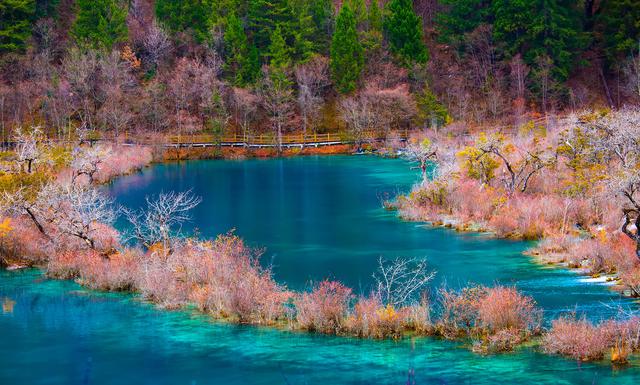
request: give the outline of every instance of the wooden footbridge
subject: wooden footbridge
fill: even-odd
[[[298,134],[286,134],[282,135],[280,143],[275,135],[231,135],[217,136],[210,134],[188,135],[176,135],[167,137],[164,146],[173,148],[194,147],[233,147],[266,148],[270,147],[295,148],[327,146],[353,144],[356,140],[351,136],[345,133],[316,133],[306,134],[300,133]],[[385,140],[386,136],[384,133],[367,132],[361,138],[361,142],[376,142]],[[408,131],[396,131],[399,140],[403,141],[408,138]]]

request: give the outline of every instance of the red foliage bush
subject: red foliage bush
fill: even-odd
[[[611,344],[607,334],[604,330],[595,326],[583,318],[579,320],[574,318],[564,317],[553,321],[551,329],[544,335],[542,345],[544,351],[548,353],[564,355],[581,361],[598,360],[603,358]]]
[[[514,288],[499,286],[492,288],[478,286],[455,291],[443,289],[440,292],[441,315],[437,324],[438,332],[447,338],[454,338],[463,335],[477,336],[483,334],[494,335],[503,330],[517,331],[521,337],[538,331],[541,320],[541,311],[537,308],[533,299],[523,295]]]
[[[212,242],[201,242],[189,241],[182,243],[168,254],[161,250],[149,253],[143,260],[137,284],[143,295],[166,306],[173,307],[194,303],[198,308],[223,318],[232,317],[241,322],[260,323],[270,323],[284,315],[284,304],[291,295],[273,280],[270,270],[261,268],[257,254],[246,246],[238,237],[231,235],[222,235]]]
[[[300,326],[305,329],[327,333],[338,333],[343,329],[349,306],[349,304],[353,297],[351,289],[346,287],[338,282],[325,280],[316,285],[311,292],[301,294],[295,299],[296,315],[297,320]]]
[[[347,320],[347,328],[351,334],[367,338],[397,338],[401,337],[402,331],[411,326],[411,322],[409,318],[410,314],[409,308],[395,309],[390,305],[384,306],[380,300],[375,295],[370,297],[361,297],[354,306],[353,313]]]
[[[466,288],[459,291],[449,290],[444,288],[440,290],[440,301],[441,311],[440,318],[436,325],[440,334],[447,338],[452,339],[458,337],[462,334],[469,334],[475,329],[478,317],[478,304],[480,299],[486,295],[486,288],[479,286]]]
[[[152,152],[151,147],[141,146],[118,146],[111,149],[108,156],[98,167],[98,171],[95,177],[96,181],[104,183],[112,179],[117,176],[125,175],[143,168],[153,161]]]
[[[4,236],[0,237],[0,257],[3,259],[25,261],[34,264],[41,264],[46,262],[50,256],[55,254],[55,250],[54,243],[39,231],[29,218],[21,216],[11,218],[10,229]]]
[[[518,292],[515,288],[511,287],[496,286],[487,290],[486,294],[479,299],[478,304],[478,316],[481,326],[485,327],[492,333],[496,333],[503,330],[514,330],[527,333],[538,329],[541,321],[541,312],[536,306],[535,301],[530,297],[525,296]]]

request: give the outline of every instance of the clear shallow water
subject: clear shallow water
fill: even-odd
[[[13,309],[0,312],[0,384],[134,384],[138,385],[271,384],[399,384],[605,384],[628,385],[637,384],[640,373],[639,365],[616,372],[608,364],[581,364],[560,358],[545,356],[526,350],[519,353],[486,357],[475,355],[455,343],[429,339],[394,341],[374,341],[312,335],[252,327],[235,326],[211,322],[204,316],[182,312],[160,311],[129,296],[86,292],[71,282],[42,280],[40,272],[32,271],[0,272],[0,301],[14,301]]]
[[[209,321],[206,317],[184,312],[162,312],[129,296],[88,292],[69,282],[43,280],[38,271],[0,272],[0,301],[4,304],[0,318],[0,384],[404,384],[408,383],[425,384],[521,384],[638,384],[640,377],[640,366],[614,372],[607,364],[582,364],[529,351],[491,357],[477,356],[454,343],[430,339],[394,341],[367,341],[221,324]],[[576,308],[594,318],[610,316],[615,304],[631,305],[603,286],[588,284],[571,272],[537,265],[521,254],[527,243],[496,240],[480,235],[461,235],[445,229],[426,229],[415,223],[403,222],[381,208],[380,197],[408,189],[417,177],[403,161],[361,157],[314,157],[270,160],[190,162],[157,166],[115,182],[109,189],[120,203],[134,208],[142,203],[146,194],[191,188],[205,199],[195,214],[192,226],[207,237],[233,229],[254,246],[266,247],[265,260],[273,262],[276,278],[294,288],[307,288],[310,281],[328,277],[342,280],[359,291],[367,292],[378,257],[412,256],[425,257],[438,272],[435,289],[445,281],[451,286],[463,286],[466,282],[514,284],[535,298],[546,311],[547,320],[558,312]]]

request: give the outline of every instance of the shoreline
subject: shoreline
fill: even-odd
[[[237,320],[232,316],[217,315],[207,311],[198,310],[196,305],[191,305],[165,308],[169,310],[192,310],[208,316],[215,320],[223,323],[249,325],[302,332],[362,339],[398,339],[420,337],[438,338],[453,341],[463,342],[465,347],[471,347],[477,353],[486,354],[499,353],[503,351],[491,352],[481,349],[489,349],[482,341],[487,337],[482,329],[471,329],[467,331],[457,330],[455,335],[447,337],[447,331],[440,330],[440,326],[436,323],[429,321],[426,329],[411,329],[407,324],[403,324],[398,331],[393,334],[383,334],[379,337],[368,335],[359,335],[344,329],[337,329],[333,332],[327,332],[319,330],[307,329],[298,324],[296,328],[292,323],[297,321],[279,319],[272,323]],[[523,345],[529,345],[537,347],[541,346],[542,332],[532,332],[533,334],[526,332],[521,341],[505,351],[518,351]],[[478,223],[474,225],[469,223],[455,226],[453,221],[449,222],[441,221],[441,227],[446,227],[454,229],[459,232],[474,232],[479,233],[482,228]],[[50,279],[70,279],[61,276],[51,275],[46,272],[46,267],[34,265],[30,266],[24,265],[20,266],[14,265],[8,266],[7,271],[29,267],[34,267],[45,270],[44,274]],[[154,162],[120,175],[114,175],[103,183],[109,183],[119,177],[138,171],[155,163],[159,164],[167,160]],[[115,290],[115,292],[127,293],[139,296],[140,292],[134,288],[124,290]],[[153,304],[160,308],[164,308],[157,301],[146,299],[140,300]],[[99,292],[107,292],[111,290],[87,288],[87,290]],[[86,288],[86,284],[81,282],[77,279],[71,279],[77,283]],[[399,215],[400,219],[408,223],[409,219]],[[431,227],[437,227],[432,222]]]
[[[640,301],[640,298],[632,295],[632,293],[621,284],[621,279],[617,274],[605,273],[601,273],[591,274],[586,267],[574,267],[569,263],[565,261],[561,253],[546,253],[540,252],[536,246],[524,250],[521,254],[529,258],[539,265],[544,266],[548,266],[573,272],[583,278],[583,282],[608,286],[609,290],[616,292],[626,298]],[[421,220],[405,217],[399,213],[398,215],[402,220],[415,223],[420,222],[431,228],[441,228],[446,229],[460,233],[483,234],[495,239],[510,241],[531,242],[538,244],[544,240],[544,238],[534,240],[526,239],[520,236],[500,236],[494,231],[487,229],[487,227],[477,222],[465,222],[453,217],[446,217],[436,220]],[[400,212],[399,208],[390,206],[386,209]]]

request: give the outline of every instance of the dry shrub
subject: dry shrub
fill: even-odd
[[[116,253],[106,257],[94,252],[87,252],[82,255],[77,262],[77,265],[79,278],[78,282],[83,285],[96,290],[117,291],[127,291],[135,289],[135,278],[137,274],[139,255],[130,250],[120,253]]]
[[[406,326],[421,335],[428,335],[433,333],[433,325],[431,317],[431,308],[429,304],[423,301],[422,303],[409,306],[404,311],[406,315]]]
[[[391,305],[384,306],[380,300],[375,296],[369,297],[361,297],[354,306],[353,313],[347,320],[347,328],[350,333],[360,337],[371,338],[400,338],[405,327],[408,326],[408,317],[409,313],[408,308],[404,308],[397,310]]]
[[[483,337],[482,349],[487,349],[491,344],[500,345],[499,341],[504,341],[506,334],[500,332],[506,330],[511,334],[518,334],[518,338],[512,337],[510,341],[523,340],[532,333],[538,332],[542,318],[541,311],[537,308],[533,299],[523,295],[514,288],[499,286],[488,288],[481,286],[477,286],[456,291],[442,289],[440,293],[441,315],[437,325],[437,330],[443,337],[452,339],[463,336],[478,337]],[[488,337],[494,338],[493,342]]]
[[[257,252],[246,247],[240,238],[232,235],[222,235],[212,242],[187,241],[180,244],[168,253],[163,250],[151,251],[143,260],[136,286],[144,296],[164,306],[171,307],[180,307],[193,302],[199,309],[223,318],[232,317],[240,322],[257,323],[271,323],[284,315],[284,304],[291,295],[274,281],[270,270],[260,266]]]
[[[624,271],[620,275],[620,277],[625,286],[629,289],[633,297],[640,297],[640,264],[628,270]]]
[[[521,330],[517,329],[502,329],[496,333],[487,336],[482,340],[474,343],[472,349],[475,353],[487,354],[505,352],[513,351],[515,347],[524,342],[524,339]]]
[[[138,265],[139,255],[132,250],[128,250],[121,253],[115,253],[107,256],[94,250],[86,250],[71,248],[54,254],[49,260],[47,267],[47,275],[60,279],[77,279],[78,283],[96,290],[121,291],[134,290]]]
[[[315,286],[311,292],[301,294],[295,299],[296,317],[300,327],[308,330],[331,334],[340,332],[343,329],[352,295],[351,289],[346,287],[339,282],[324,280]]]
[[[99,164],[97,173],[95,177],[96,181],[104,183],[112,179],[117,176],[125,175],[143,168],[152,162],[152,148],[145,146],[117,146],[110,151],[108,158]]]
[[[552,354],[559,354],[583,361],[598,360],[603,358],[610,346],[610,341],[606,332],[602,329],[595,326],[585,319],[577,319],[574,317],[563,317],[553,321],[551,329],[544,335],[542,345],[544,352]]]
[[[39,231],[29,218],[22,216],[11,218],[10,226],[10,230],[0,238],[0,260],[27,262],[31,264],[44,264],[55,252],[55,246],[53,242]]]
[[[576,242],[567,249],[567,259],[571,267],[579,267],[587,265],[591,274],[604,273],[613,273],[633,269],[637,262],[635,257],[634,246],[627,237],[622,234],[615,234],[611,239],[600,233],[598,237],[591,239],[583,239]]]
[[[456,185],[452,187],[448,197],[448,201],[452,208],[453,212],[463,220],[486,221],[490,219],[494,212],[497,204],[501,201],[501,194],[498,190],[482,184],[478,181],[466,178],[461,178],[456,181]]]
[[[47,275],[54,278],[61,279],[76,279],[79,275],[79,259],[82,258],[84,253],[80,251],[63,251],[61,252],[52,254],[48,260],[47,269]]]
[[[492,353],[512,351],[516,346],[520,344],[524,341],[521,330],[515,329],[503,329],[488,337],[487,351]]]
[[[451,290],[444,288],[440,290],[440,301],[441,311],[440,318],[436,325],[439,333],[446,338],[453,339],[474,332],[478,317],[478,304],[480,299],[486,295],[486,288],[479,286],[466,288],[458,291]]]
[[[518,292],[515,288],[511,287],[496,286],[487,290],[486,294],[479,299],[478,306],[478,316],[481,326],[487,328],[492,335],[503,330],[513,330],[527,333],[536,330],[540,327],[541,318],[541,312],[536,306],[535,301],[530,297],[525,296]]]

